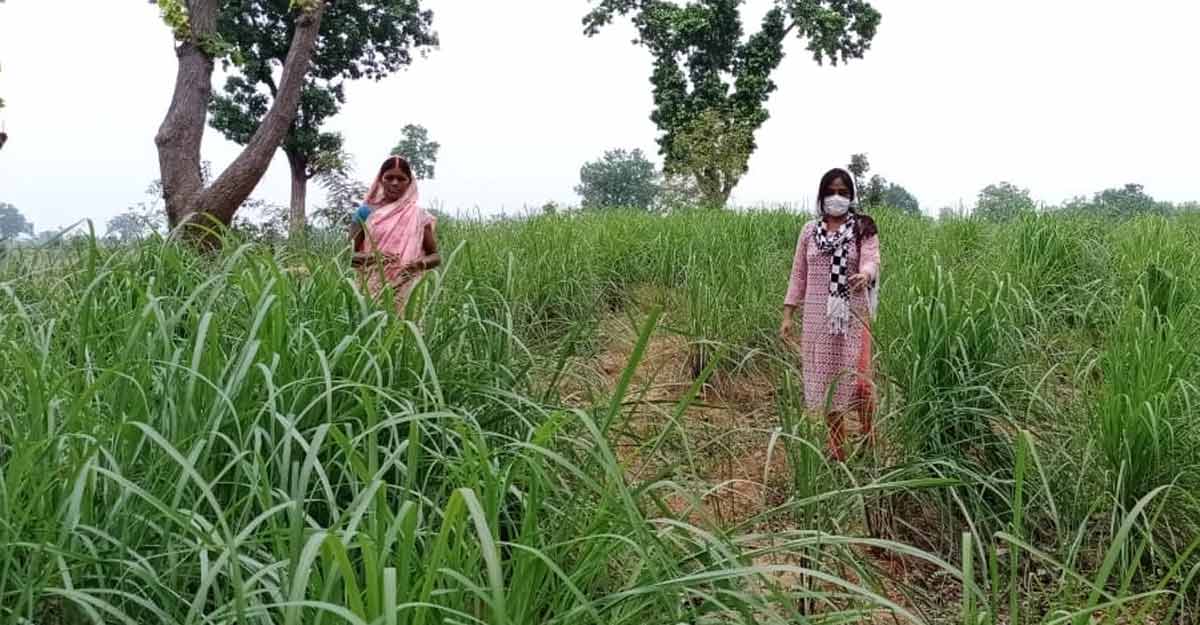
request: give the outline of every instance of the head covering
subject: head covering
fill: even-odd
[[[392,202],[387,202],[382,178],[384,174],[394,168],[388,168],[377,176],[366,196],[365,202],[371,209],[365,224],[366,233],[363,252],[372,253],[377,252],[390,256],[393,261],[387,264],[402,266],[423,256],[424,228],[434,222],[432,216],[418,206],[418,192],[416,179],[411,180],[400,198]],[[394,157],[397,162],[402,157]]]
[[[409,265],[424,256],[424,229],[435,224],[435,219],[418,206],[417,180],[412,179],[400,198],[391,202],[387,201],[383,181],[384,174],[400,166],[403,159],[394,156],[395,166],[384,168],[377,176],[364,200],[369,210],[364,226],[363,249],[359,250],[373,255],[377,253],[383,257],[379,262],[368,264],[363,270],[371,295],[378,296],[389,284],[394,290],[394,305],[402,315],[408,296],[422,272],[410,270]]]

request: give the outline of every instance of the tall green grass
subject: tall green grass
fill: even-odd
[[[774,336],[794,243],[805,218],[783,212],[693,212],[664,217],[615,212],[484,223],[450,221],[440,228],[448,264],[422,282],[403,317],[363,296],[334,241],[304,252],[230,243],[207,257],[161,241],[113,249],[88,240],[60,250],[15,250],[0,263],[0,623],[503,623],[852,622],[890,611],[902,622],[1044,623],[1151,618],[1195,619],[1196,613],[1196,337],[1194,250],[1200,224],[1185,218],[1121,224],[1043,217],[1002,225],[879,214],[884,249],[883,306],[875,328],[882,397],[881,447],[837,466],[823,460],[823,423],[804,415],[797,360]],[[585,407],[559,406],[555,386],[567,361],[590,358],[600,320],[646,303],[666,306],[665,322],[643,325],[640,345],[654,332],[681,332],[696,344],[694,372],[736,382],[743,371],[767,372],[780,382],[773,398],[778,420],[744,427],[775,430],[770,445],[788,459],[792,487],[785,500],[734,527],[709,526],[661,505],[668,494],[699,502],[705,491],[686,458],[652,476],[631,477],[620,464],[607,434],[630,410],[629,384]],[[954,604],[933,588],[879,571],[880,551],[917,562],[958,590]],[[671,412],[681,420],[698,385]]]

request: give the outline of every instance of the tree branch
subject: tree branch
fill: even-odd
[[[784,30],[782,35],[779,39],[780,42],[785,41],[790,35],[800,24],[794,18],[785,30]]]
[[[327,6],[327,2],[316,2],[310,12],[297,18],[297,26],[282,73],[278,93],[271,107],[247,145],[230,166],[225,170],[211,187],[203,192],[201,204],[210,208],[209,212],[223,223],[229,223],[241,202],[251,193],[265,172],[277,148],[281,144],[298,112],[299,100],[315,47],[323,14]]]

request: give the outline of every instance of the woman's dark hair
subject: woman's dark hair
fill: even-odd
[[[382,165],[379,171],[379,176],[382,177],[386,172],[399,167],[411,181],[413,178],[411,167],[407,160],[400,156],[391,156]]]
[[[851,202],[855,202],[852,209],[856,217],[855,235],[859,241],[878,234],[877,225],[871,217],[859,211],[857,207],[857,189],[852,175],[846,169],[834,168],[825,173],[821,178],[817,198],[818,212],[823,213],[824,200],[831,194],[829,188],[835,180],[841,179],[849,189]]]
[[[824,201],[831,193],[829,189],[833,182],[840,178],[849,189],[851,194],[849,198],[853,203],[857,198],[857,192],[852,175],[844,169],[834,168],[823,175],[820,182],[817,198],[817,206],[819,211],[823,210]]]

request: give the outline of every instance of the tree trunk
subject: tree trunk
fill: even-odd
[[[296,28],[283,69],[278,91],[272,106],[244,149],[209,188],[203,188],[200,172],[200,149],[211,92],[211,78],[214,66],[213,58],[203,48],[202,42],[213,40],[221,0],[193,0],[188,4],[192,38],[177,47],[179,63],[173,100],[156,138],[169,226],[173,229],[181,225],[211,226],[213,221],[226,226],[230,224],[236,212],[264,175],[275,152],[285,137],[296,115],[304,78],[308,71],[326,2],[316,2],[310,11],[297,17]]]
[[[158,150],[163,193],[169,229],[175,229],[194,208],[193,206],[203,186],[201,174],[200,149],[211,92],[211,77],[214,67],[213,59],[203,51],[198,43],[211,37],[215,32],[219,6],[218,0],[196,1],[189,5],[189,16],[192,32],[192,38],[177,45],[178,68],[172,102],[155,138]]]
[[[308,177],[308,164],[307,159],[304,155],[288,151],[287,155],[291,173],[291,194],[289,220],[289,238],[296,243],[302,241],[306,233],[306,197]]]
[[[740,180],[740,177],[734,176],[726,176],[723,181],[721,188],[720,206],[724,208],[727,204],[732,192]]]
[[[722,182],[720,173],[714,170],[706,169],[694,173],[705,207],[719,209],[724,208],[729,196],[729,192],[725,190],[725,187]]]

